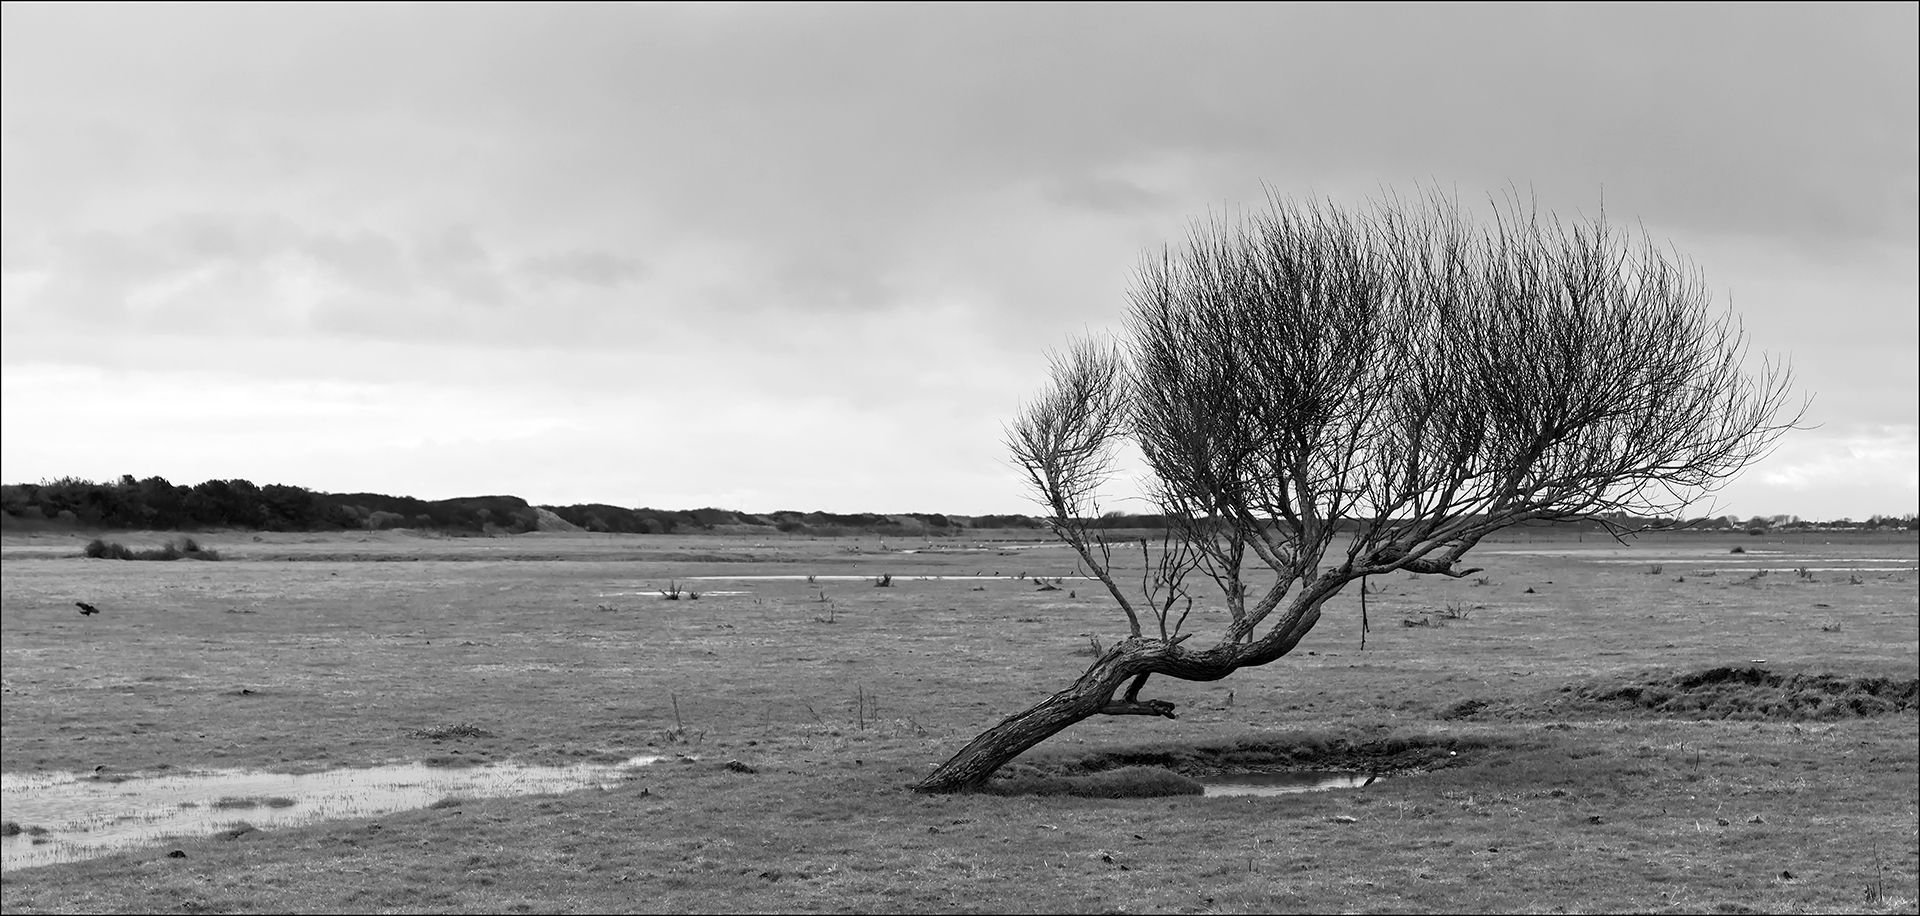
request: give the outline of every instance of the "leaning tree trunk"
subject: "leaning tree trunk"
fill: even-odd
[[[1100,713],[1125,676],[1103,671],[1101,665],[1095,664],[1070,687],[1051,696],[1027,710],[1009,717],[977,737],[957,754],[914,787],[916,792],[931,793],[954,792],[976,787],[985,782],[999,767],[1069,726]]]
[[[1261,664],[1286,654],[1311,625],[1310,619],[1287,639],[1218,646],[1199,652],[1186,651],[1174,641],[1135,637],[1113,646],[1069,687],[982,733],[913,788],[920,793],[948,793],[979,787],[1001,766],[1069,726],[1096,715],[1146,715],[1176,718],[1173,703],[1162,700],[1139,700],[1137,694],[1148,677],[1156,673],[1193,681],[1215,681],[1242,667]],[[1114,693],[1129,679],[1133,681],[1122,698],[1115,700]]]

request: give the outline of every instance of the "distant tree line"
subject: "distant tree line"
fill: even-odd
[[[373,530],[406,528],[475,535],[512,534],[541,529],[541,508],[568,524],[590,532],[654,534],[770,529],[786,533],[831,536],[862,534],[904,537],[955,535],[971,529],[1043,528],[1044,521],[1024,515],[957,516],[932,513],[879,514],[784,511],[757,514],[714,508],[671,510],[592,504],[535,507],[517,496],[480,496],[433,501],[371,493],[330,494],[282,484],[257,485],[245,479],[211,480],[189,487],[156,476],[140,480],[126,474],[116,482],[97,482],[71,477],[37,483],[0,485],[0,506],[8,524],[53,523],[87,528],[185,531],[224,528],[275,531]],[[1848,519],[1813,523],[1792,515],[1692,519],[1687,527],[1707,530],[1786,531],[1810,529],[1920,530],[1920,521],[1912,513],[1902,516],[1876,515],[1861,523]],[[1107,531],[1164,529],[1165,516],[1112,511],[1087,521],[1088,527]],[[1623,529],[1654,520],[1620,517],[1610,520]]]
[[[1039,528],[1042,522],[1022,515],[952,516],[930,513],[892,515],[786,511],[756,514],[714,508],[667,510],[594,504],[536,507],[516,496],[488,496],[435,500],[370,493],[331,494],[280,484],[257,485],[245,479],[211,480],[192,486],[176,485],[159,476],[139,480],[125,474],[116,482],[97,482],[71,477],[37,483],[0,485],[0,508],[9,523],[43,523],[105,529],[186,530],[229,528],[270,531],[374,530],[404,528],[477,535],[524,533],[542,528],[540,508],[577,528],[595,532],[657,534],[761,527],[782,532],[827,535],[863,533],[909,537],[981,528]]]

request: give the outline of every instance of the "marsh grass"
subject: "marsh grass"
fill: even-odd
[[[1911,912],[1920,891],[1914,812],[1920,809],[1920,723],[1895,683],[1912,677],[1920,609],[1911,572],[1836,574],[1809,583],[1786,570],[1920,553],[1913,538],[1842,543],[1755,541],[1782,576],[1710,578],[1676,550],[1723,554],[1727,543],[1696,534],[1636,545],[1631,564],[1490,552],[1497,583],[1395,581],[1367,597],[1378,622],[1465,602],[1472,621],[1444,628],[1375,630],[1365,653],[1351,650],[1359,596],[1343,596],[1291,657],[1215,684],[1154,679],[1143,693],[1180,703],[1179,720],[1101,717],[1065,731],[1010,766],[992,793],[926,798],[906,788],[981,730],[1070,683],[1092,644],[1125,635],[1110,607],[1026,588],[974,591],[968,580],[836,593],[838,626],[810,626],[817,596],[803,572],[877,577],[872,553],[799,537],[760,548],[722,537],[420,539],[380,533],[311,540],[275,533],[219,566],[78,562],[74,542],[7,534],[0,634],[6,677],[6,773],[254,767],[310,770],[420,759],[419,722],[467,724],[483,709],[488,733],[434,748],[449,760],[561,764],[650,751],[667,755],[629,781],[560,795],[451,800],[413,811],[175,843],[5,874],[6,912],[626,912],[1063,912],[1624,911]],[[1221,767],[1330,767],[1397,774],[1365,789],[1263,798],[1154,793]],[[794,575],[733,597],[716,584],[696,616],[653,603],[624,614],[587,614],[608,591],[662,578],[757,573]],[[964,554],[883,558],[897,577],[968,572]],[[132,612],[81,620],[69,607],[76,590]],[[1817,601],[1836,630],[1822,631],[1799,610]],[[1688,580],[1640,575],[1655,560]]]
[[[263,807],[290,807],[295,804],[294,800],[285,798],[237,797],[228,796],[220,798],[210,803],[209,807],[216,809],[247,809]]]

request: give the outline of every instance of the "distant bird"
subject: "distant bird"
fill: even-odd
[[[77,602],[74,604],[79,608],[82,615],[91,615],[99,613],[98,609],[92,605],[85,602]]]

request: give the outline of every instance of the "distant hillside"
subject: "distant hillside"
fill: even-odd
[[[190,487],[154,477],[138,481],[129,474],[113,484],[69,477],[41,483],[0,485],[0,520],[8,527],[61,527],[158,530],[199,530],[217,528],[287,531],[411,528],[470,535],[514,534],[542,530],[582,530],[594,532],[653,534],[697,532],[780,532],[816,535],[873,534],[903,536],[939,535],[979,528],[1040,528],[1042,522],[1023,515],[957,516],[927,513],[893,515],[782,511],[759,515],[723,509],[664,510],[606,505],[533,506],[520,497],[497,495],[432,501],[373,493],[323,493],[281,484],[258,486],[244,479],[207,481]]]

